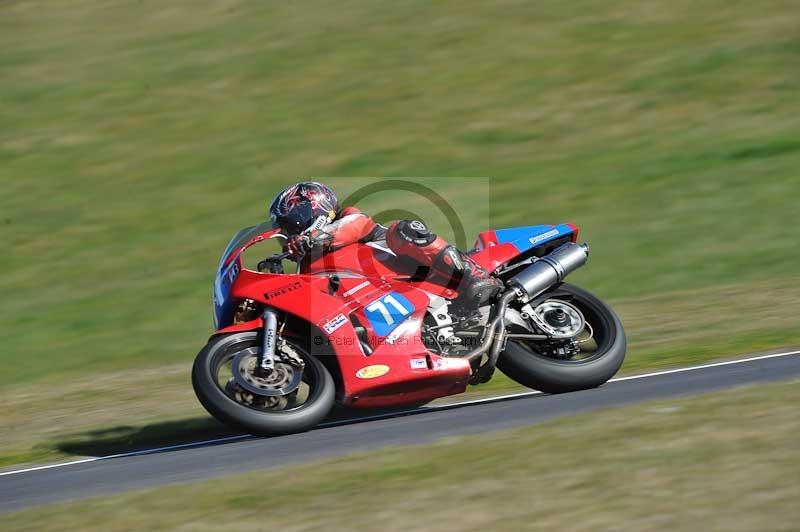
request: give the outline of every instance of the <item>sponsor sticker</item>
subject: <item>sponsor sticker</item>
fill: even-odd
[[[348,297],[356,293],[371,284],[369,281],[365,281],[353,287],[346,291],[341,295],[344,297]]]
[[[239,265],[237,261],[234,261],[229,268],[227,275],[229,283],[233,283],[237,278],[240,271]]]
[[[325,226],[328,222],[328,215],[323,215],[318,217],[315,221],[304,233],[309,233],[315,230],[318,230]]]
[[[331,334],[347,322],[347,319],[345,315],[340,313],[340,314],[336,316],[324,324],[323,323],[323,328],[327,334]]]
[[[554,229],[547,232],[531,238],[528,240],[532,244],[536,244],[542,241],[550,238],[559,234],[559,229]]]
[[[426,359],[422,358],[414,358],[410,359],[410,365],[412,369],[426,369],[428,368]]]
[[[356,373],[356,377],[363,379],[371,379],[375,378],[380,377],[386,374],[390,371],[390,367],[386,365],[371,365],[360,369]]]
[[[270,291],[264,294],[265,299],[269,299],[281,296],[289,293],[299,289],[302,287],[302,283],[299,281],[295,281],[294,283],[287,285],[281,287]]]

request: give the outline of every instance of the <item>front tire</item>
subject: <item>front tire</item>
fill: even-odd
[[[273,401],[283,407],[269,409],[262,398],[257,398],[262,404],[252,400],[242,401],[243,393],[232,393],[230,381],[223,383],[225,376],[220,377],[224,367],[241,352],[259,346],[258,334],[253,331],[214,337],[196,357],[192,372],[192,381],[195,392],[200,402],[213,417],[226,424],[256,435],[275,435],[299,432],[311,429],[324,419],[333,406],[335,397],[335,386],[332,376],[320,361],[306,352],[303,348],[287,339],[293,350],[299,354],[305,365],[303,370],[304,402],[298,405],[284,399]],[[292,402],[297,397],[295,392]]]
[[[584,359],[576,360],[567,360],[553,357],[538,352],[534,342],[526,343],[509,340],[505,349],[500,355],[497,366],[503,373],[522,385],[548,393],[561,393],[598,387],[613,377],[622,365],[626,352],[627,341],[621,321],[613,310],[601,300],[589,292],[576,286],[564,283],[548,294],[548,299],[560,299],[568,301],[580,309],[590,323],[596,336],[597,348],[594,353]]]

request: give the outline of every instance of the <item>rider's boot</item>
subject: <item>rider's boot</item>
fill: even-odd
[[[453,246],[448,244],[436,258],[431,268],[434,273],[445,277],[457,284],[458,296],[454,301],[455,306],[466,308],[476,308],[487,303],[499,293],[503,286],[502,282],[480,266],[468,256]]]

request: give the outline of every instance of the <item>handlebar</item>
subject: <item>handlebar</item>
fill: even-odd
[[[282,261],[291,257],[291,252],[287,251],[282,253],[272,255],[266,258],[257,265],[260,272],[268,269],[270,273],[284,273],[282,265]],[[330,239],[309,237],[310,248],[311,246],[313,248],[323,244]],[[272,236],[277,237],[286,238],[284,235],[278,234]]]
[[[270,273],[284,274],[282,261],[286,259],[290,256],[289,251],[272,255],[259,262],[258,267],[259,272],[262,272],[268,269]]]

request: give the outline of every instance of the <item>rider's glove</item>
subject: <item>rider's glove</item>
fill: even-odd
[[[287,242],[287,248],[292,255],[296,257],[302,257],[313,248],[313,243],[310,235],[293,235]]]

